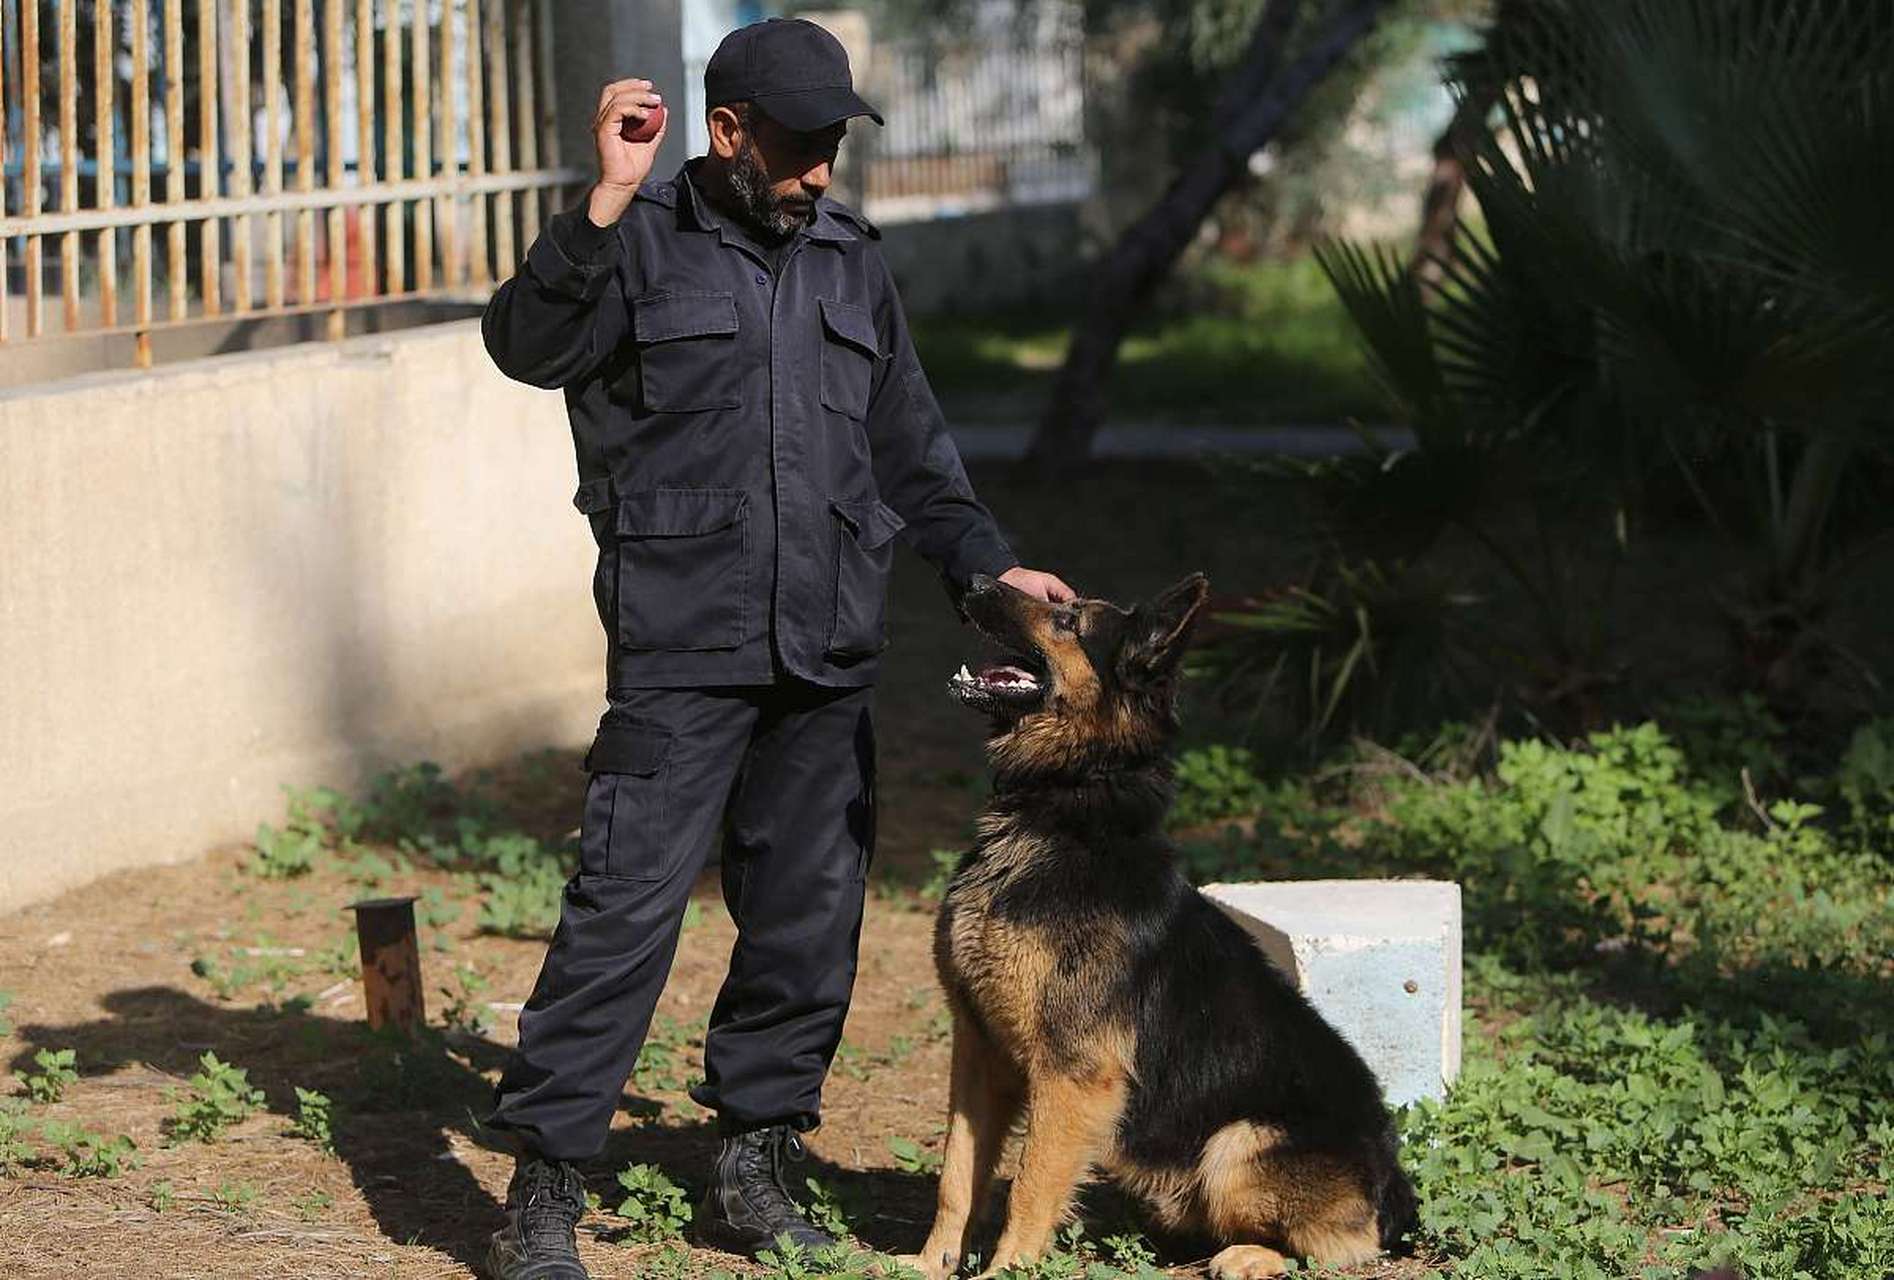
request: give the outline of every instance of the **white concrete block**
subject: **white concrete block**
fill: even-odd
[[[1320,1013],[1360,1052],[1381,1083],[1388,1103],[1395,1106],[1423,1097],[1440,1098],[1459,1071],[1461,1055],[1462,956],[1460,887],[1454,882],[1402,880],[1318,880],[1205,885],[1203,892],[1258,940],[1265,955],[1294,980]]]

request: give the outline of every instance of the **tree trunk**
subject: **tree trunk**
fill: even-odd
[[[1093,271],[1084,311],[1079,317],[1049,407],[1028,450],[1027,461],[1045,470],[1059,470],[1085,461],[1106,411],[1107,387],[1125,333],[1158,282],[1163,279],[1215,205],[1247,167],[1248,157],[1264,147],[1336,63],[1366,34],[1389,0],[1360,0],[1338,14],[1301,57],[1279,73],[1274,70],[1295,6],[1294,0],[1273,0],[1213,115],[1217,137],[1188,164],[1157,203],[1122,235]]]
[[[1433,169],[1422,199],[1422,210],[1415,248],[1408,270],[1425,282],[1436,282],[1441,274],[1441,264],[1450,250],[1458,225],[1458,207],[1467,182],[1464,155],[1484,123],[1494,101],[1489,94],[1463,101],[1433,146]]]

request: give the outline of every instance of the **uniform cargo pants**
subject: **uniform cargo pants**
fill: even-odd
[[[519,1045],[503,1074],[488,1123],[544,1157],[576,1161],[598,1154],[671,966],[691,889],[714,840],[723,839],[722,894],[739,933],[704,1043],[706,1080],[691,1092],[730,1131],[783,1122],[810,1129],[819,1115],[821,1085],[840,1037],[855,977],[866,873],[874,841],[874,746],[870,689],[831,689],[793,681],[770,686],[711,689],[639,689],[613,695],[586,763],[589,774],[582,818],[580,866],[564,891],[561,916],[533,991],[519,1018]]]

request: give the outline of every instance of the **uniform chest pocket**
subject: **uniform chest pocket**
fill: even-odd
[[[736,648],[749,637],[749,540],[747,495],[739,489],[660,489],[629,494],[621,499],[616,512],[617,558],[617,619],[620,644],[627,649],[677,651]]]
[[[821,355],[821,401],[827,408],[854,419],[862,419],[866,414],[874,366],[879,357],[873,319],[867,308],[833,299],[818,298],[824,338]]]
[[[741,370],[737,357],[738,318],[733,294],[728,291],[664,291],[632,299],[632,332],[638,355],[641,407],[650,412],[684,412],[741,407]]]

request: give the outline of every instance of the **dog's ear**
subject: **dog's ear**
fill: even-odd
[[[1120,669],[1130,675],[1160,675],[1172,672],[1188,646],[1190,633],[1210,594],[1207,579],[1200,571],[1189,575],[1133,610],[1126,641],[1120,656]]]

